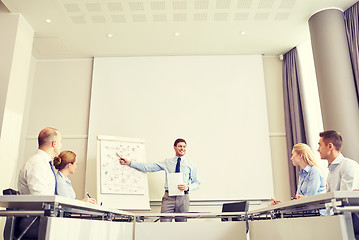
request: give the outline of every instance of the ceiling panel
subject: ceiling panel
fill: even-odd
[[[13,13],[21,13],[35,30],[35,36],[33,56],[38,59],[77,58],[90,58],[96,56],[131,56],[186,55],[239,54],[254,54],[277,55],[284,53],[303,41],[309,38],[309,33],[307,21],[311,15],[321,9],[334,7],[342,9],[346,9],[357,1],[354,0],[198,0],[80,0],[3,0],[4,6],[0,11],[9,11]],[[45,19],[51,19],[51,23],[47,23]]]

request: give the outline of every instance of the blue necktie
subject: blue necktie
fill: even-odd
[[[50,166],[55,178],[55,194],[58,195],[57,188],[57,181],[55,172],[54,167],[52,161],[49,161]]]
[[[176,168],[175,172],[178,173],[180,172],[180,164],[181,158],[178,158],[177,161]]]

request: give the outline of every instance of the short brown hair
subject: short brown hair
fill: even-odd
[[[183,142],[187,145],[186,141],[183,139],[179,138],[175,140],[174,145],[175,146],[177,146],[178,143]]]
[[[323,138],[323,142],[324,142],[326,146],[330,143],[332,143],[337,151],[340,151],[342,146],[342,141],[343,143],[342,137],[339,132],[338,132],[334,130],[329,130],[320,133],[319,136]]]

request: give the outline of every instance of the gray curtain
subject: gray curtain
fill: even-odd
[[[305,143],[307,142],[302,108],[301,93],[299,82],[300,82],[299,69],[297,58],[297,52],[296,48],[294,48],[285,54],[284,53],[283,64],[283,82],[284,104],[285,117],[286,137],[288,154],[291,195],[295,196],[296,192],[298,179],[299,167],[294,167],[290,160],[292,148],[296,143]]]
[[[356,90],[358,101],[359,103],[359,1],[352,6],[345,11],[344,10],[344,15],[346,27],[347,36],[352,65],[355,82]]]

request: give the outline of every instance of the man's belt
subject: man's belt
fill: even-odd
[[[183,192],[185,193],[183,194],[189,194],[189,191],[187,190]],[[170,191],[166,190],[165,189],[165,193],[168,193]]]

